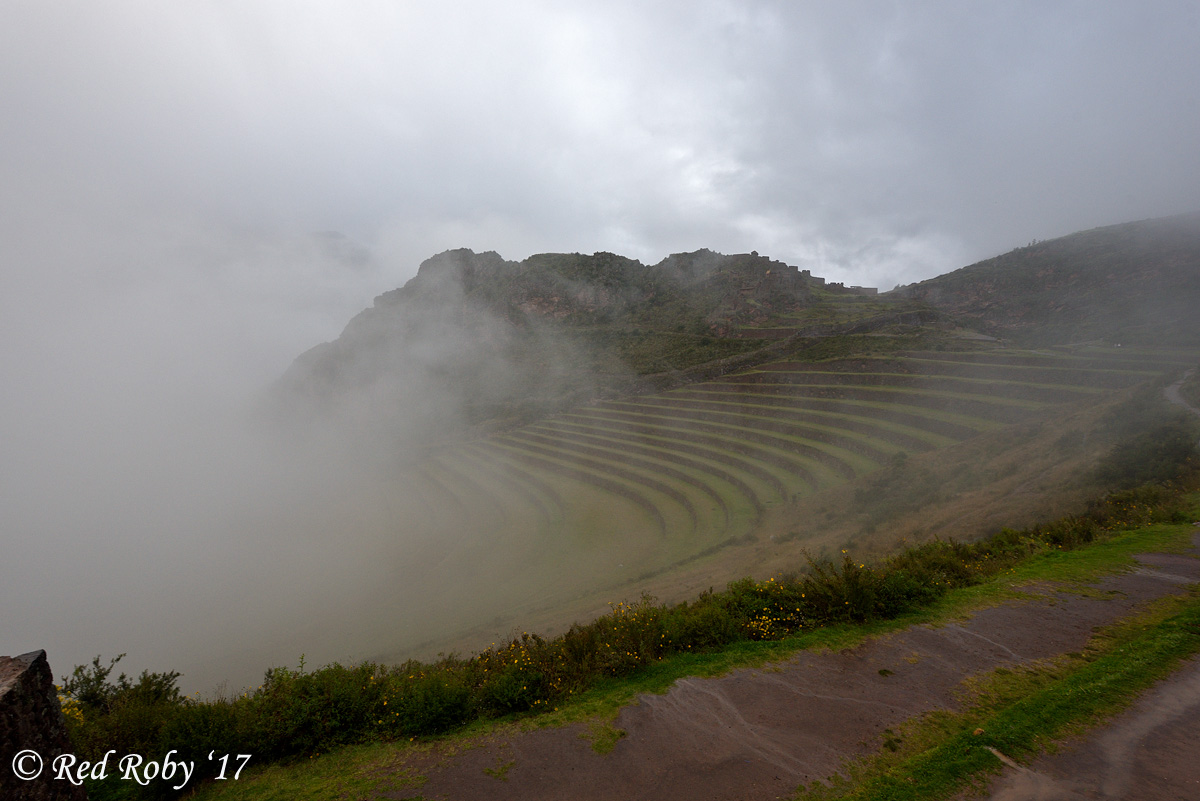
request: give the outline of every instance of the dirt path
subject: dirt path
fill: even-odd
[[[1182,386],[1195,372],[1195,367],[1186,371],[1180,379],[1167,387],[1163,391],[1164,396],[1168,401],[1189,411],[1195,415],[1200,416],[1200,409],[1190,404],[1182,395],[1180,390]]]
[[[1200,798],[1200,692],[1200,658],[1196,659],[1139,699],[1132,708],[1081,741],[1070,744],[1060,753],[1037,760],[1028,767],[1006,768],[987,797],[996,801],[1081,801],[1095,799],[1141,801],[1193,801]]]
[[[1081,649],[1097,627],[1115,621],[1145,601],[1180,592],[1200,578],[1200,528],[1189,555],[1148,554],[1137,570],[1100,581],[1101,598],[1059,593],[1031,594],[1028,600],[979,611],[968,620],[938,627],[921,626],[872,640],[844,652],[805,652],[770,668],[740,670],[722,678],[681,680],[667,694],[644,696],[621,712],[615,725],[628,733],[607,756],[594,753],[580,726],[490,736],[467,745],[445,745],[408,761],[404,766],[427,778],[422,786],[377,796],[381,798],[480,799],[698,800],[771,799],[789,796],[799,785],[829,778],[845,760],[880,750],[888,730],[919,713],[955,706],[955,691],[966,677],[997,667]],[[1200,698],[1200,677],[1192,684],[1180,677],[1182,696]],[[1134,735],[1157,719],[1152,715],[1129,724]],[[1060,798],[1121,797],[1079,795]],[[1041,797],[1017,794],[1006,799]]]

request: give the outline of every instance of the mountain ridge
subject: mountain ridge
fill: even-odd
[[[1094,339],[1156,343],[1176,340],[1195,341],[1200,332],[1195,311],[1200,294],[1200,212],[1100,227],[1016,248],[1009,252],[897,290],[889,295],[926,303],[958,319],[963,324],[997,337],[1057,344]],[[1185,327],[1177,337],[1170,329],[1181,322]]]
[[[941,337],[949,328],[1035,347],[1101,340],[1115,344],[1188,345],[1200,339],[1200,213],[1101,227],[1031,244],[937,277],[879,295],[872,288],[846,287],[758,253],[724,255],[707,249],[670,255],[653,266],[615,253],[546,253],[511,262],[494,251],[448,250],[426,259],[406,285],[384,293],[349,322],[340,337],[303,353],[280,380],[278,394],[321,414],[354,414],[370,430],[392,429],[399,409],[412,429],[475,432],[527,422],[595,398],[655,391],[789,354],[839,334],[925,333]],[[829,358],[829,349],[812,348],[807,358]]]

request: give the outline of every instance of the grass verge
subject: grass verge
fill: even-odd
[[[211,782],[197,789],[192,799],[219,799],[223,801],[326,801],[377,798],[379,794],[388,793],[397,798],[420,799],[420,788],[425,781],[418,771],[406,764],[424,747],[408,743],[374,743],[340,748],[326,754],[316,754],[298,763],[255,766],[251,762],[238,781]]]

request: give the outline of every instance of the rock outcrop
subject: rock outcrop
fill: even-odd
[[[0,798],[27,801],[87,801],[83,788],[66,781],[52,781],[52,762],[54,757],[71,749],[51,670],[44,651],[37,651],[14,657],[0,656]],[[18,770],[33,772],[40,763],[41,769],[36,779],[24,780],[17,775]],[[15,765],[13,760],[23,751],[35,752],[38,759],[28,756]]]

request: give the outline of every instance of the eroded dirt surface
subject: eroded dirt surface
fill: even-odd
[[[1139,699],[1130,709],[1083,740],[1067,744],[1056,754],[1044,757],[1025,767],[1009,767],[992,785],[988,797],[994,801],[1169,801],[1195,801],[1200,798],[1200,659],[1192,659],[1186,666]]]
[[[393,800],[412,796],[459,801],[490,799],[698,800],[769,799],[789,796],[799,785],[827,779],[848,759],[879,750],[891,730],[910,717],[937,708],[954,708],[956,690],[965,678],[993,668],[1082,649],[1095,629],[1119,619],[1144,602],[1180,591],[1200,578],[1200,528],[1189,555],[1151,554],[1142,558],[1140,569],[1104,580],[1090,596],[1033,591],[1028,600],[979,611],[968,620],[938,627],[922,626],[871,640],[844,652],[806,652],[766,669],[743,669],[718,679],[684,679],[663,695],[647,695],[620,713],[615,726],[628,732],[607,756],[594,753],[583,726],[498,735],[463,746],[440,746],[405,763],[427,779],[420,787],[378,795]],[[1112,760],[1112,752],[1130,760],[1129,777],[1168,770],[1159,763],[1185,753],[1193,771],[1200,769],[1196,736],[1200,707],[1193,704],[1168,721],[1161,712],[1185,707],[1179,698],[1200,698],[1200,669],[1190,684],[1181,675],[1178,697],[1130,722],[1126,739],[1116,738],[1115,751],[1080,752],[1080,762],[1047,769],[1046,776],[1071,776],[1077,770],[1099,775],[1088,759]],[[1016,783],[1005,799],[1046,798],[1200,798],[1200,789],[1185,795],[1025,795]],[[1033,775],[1026,771],[1012,779],[1017,783]],[[1070,786],[1068,792],[1091,792]]]

